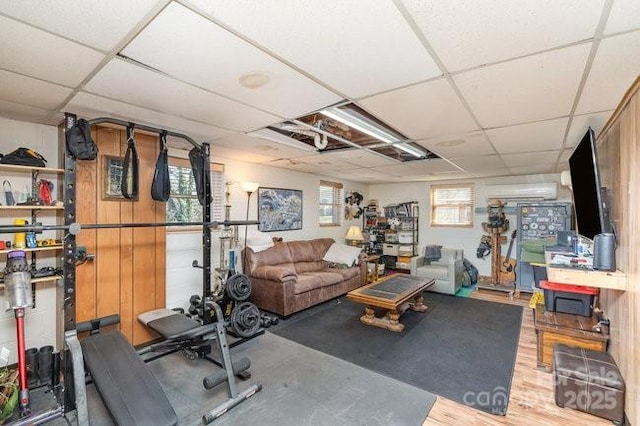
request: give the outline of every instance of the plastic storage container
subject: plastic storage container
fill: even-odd
[[[599,289],[583,286],[554,283],[544,280],[540,280],[540,286],[544,291],[545,310],[553,312],[573,314],[589,317],[592,315],[592,310],[595,296],[598,294]]]

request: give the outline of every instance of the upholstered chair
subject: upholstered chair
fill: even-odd
[[[411,275],[435,279],[435,285],[431,286],[428,291],[453,295],[461,288],[463,280],[463,273],[464,269],[463,262],[463,249],[440,248],[440,258],[435,260],[433,250],[428,250],[434,246],[428,246],[422,256],[413,257],[411,261]]]

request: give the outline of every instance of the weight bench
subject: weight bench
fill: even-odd
[[[143,361],[121,333],[117,330],[112,330],[88,336],[81,343],[83,356],[86,365],[91,374],[94,383],[112,418],[117,425],[147,424],[172,426],[177,424],[178,420],[176,414],[161,387],[148,366]]]

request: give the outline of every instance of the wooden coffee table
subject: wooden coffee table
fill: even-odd
[[[359,288],[349,292],[347,298],[355,302],[365,304],[365,314],[359,319],[363,324],[375,326],[398,332],[403,331],[405,326],[399,322],[400,316],[408,309],[419,312],[425,312],[427,307],[424,303],[422,292],[435,283],[434,279],[423,278],[406,274],[395,274],[374,283]],[[375,317],[375,307],[383,308],[388,310],[384,317]]]

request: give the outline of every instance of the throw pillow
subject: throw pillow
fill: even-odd
[[[359,254],[362,248],[350,246],[338,243],[333,243],[330,247],[323,258],[326,262],[339,263],[345,264],[349,266],[353,266],[356,262]]]

